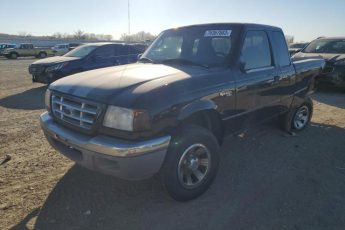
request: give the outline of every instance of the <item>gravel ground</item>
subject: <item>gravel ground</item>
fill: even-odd
[[[345,93],[330,90],[322,91],[313,95],[315,108],[311,126],[295,136],[288,135],[281,131],[274,122],[256,127],[239,136],[227,137],[222,149],[222,163],[218,176],[213,185],[203,196],[190,202],[182,203],[171,200],[166,194],[157,180],[153,179],[140,182],[129,182],[92,172],[75,165],[70,161],[59,154],[48,145],[39,126],[38,117],[44,110],[44,101],[43,97],[46,86],[32,83],[26,67],[35,59],[26,59],[12,60],[0,59],[0,163],[9,160],[0,165],[0,229],[199,229],[341,229],[345,228]]]

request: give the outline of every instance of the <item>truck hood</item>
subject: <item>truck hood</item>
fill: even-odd
[[[131,87],[135,87],[143,84],[149,82],[153,84],[154,88],[157,88],[175,81],[181,80],[202,74],[209,70],[197,67],[179,67],[178,69],[170,66],[160,64],[138,63],[133,64],[104,68],[75,74],[61,79],[51,84],[49,89],[63,93],[89,99],[107,104],[111,101],[113,101],[115,96],[119,94],[123,91]]]
[[[81,58],[75,57],[69,57],[61,56],[57,56],[55,57],[51,57],[43,59],[36,61],[33,63],[31,64],[36,65],[36,64],[40,65],[48,65],[60,63],[70,61],[77,60]]]
[[[329,62],[333,63],[340,60],[345,59],[345,54],[338,54],[320,53],[306,53],[300,52],[296,54],[295,54],[293,58],[296,59],[316,58],[322,58]]]

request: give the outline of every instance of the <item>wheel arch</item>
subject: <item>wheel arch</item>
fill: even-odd
[[[10,57],[12,54],[16,54],[18,58],[20,56],[18,52],[16,51],[11,51],[9,54]]]
[[[45,56],[48,56],[46,51],[40,50],[42,51],[39,51],[37,55],[38,57],[42,54],[45,54]]]
[[[208,100],[199,100],[188,105],[183,108],[180,112],[178,118],[179,126],[189,124],[194,124],[205,128],[212,132],[215,136],[220,144],[222,143],[223,139],[224,132],[223,128],[222,121],[218,112],[216,109],[217,108],[216,104],[212,101]]]

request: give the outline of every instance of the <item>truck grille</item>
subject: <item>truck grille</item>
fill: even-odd
[[[58,119],[78,127],[89,130],[93,128],[97,120],[97,118],[100,112],[101,108],[93,103],[85,102],[80,99],[71,97],[66,97],[54,94],[53,93],[51,100],[52,111],[54,115],[54,117]]]

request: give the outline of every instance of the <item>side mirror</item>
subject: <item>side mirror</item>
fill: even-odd
[[[144,54],[140,53],[142,54],[138,54],[137,57],[138,61],[142,56]]]

